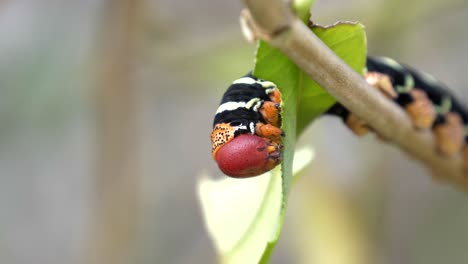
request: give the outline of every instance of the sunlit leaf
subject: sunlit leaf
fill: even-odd
[[[283,199],[281,189],[281,170],[279,166],[277,168],[258,177],[243,179],[236,179],[225,177],[218,180],[211,179],[207,176],[202,176],[198,184],[198,195],[201,202],[207,228],[220,256],[221,263],[258,263],[262,257],[267,246],[276,240],[278,235],[279,217],[281,211]],[[313,152],[309,149],[303,149],[297,153],[294,163],[294,174],[299,172],[313,159]]]

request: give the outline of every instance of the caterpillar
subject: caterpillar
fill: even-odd
[[[285,134],[281,129],[281,93],[274,83],[256,78],[251,73],[233,82],[224,94],[215,115],[213,123],[213,130],[211,134],[212,148],[212,155],[222,172],[230,177],[242,178],[256,176],[272,169],[281,162],[282,138]]]
[[[256,176],[270,170],[280,163],[282,159],[282,138],[285,134],[281,129],[281,93],[274,83],[255,77],[250,73],[231,84],[223,96],[214,118],[211,136],[212,146],[212,155],[221,171],[226,175],[237,178],[243,178]],[[368,56],[364,76],[365,80],[388,98],[403,108],[410,118],[416,129],[432,129],[435,135],[438,149],[441,155],[452,156],[463,151],[468,162],[468,111],[444,85],[433,77],[425,73],[399,63],[389,58]],[[373,129],[338,102],[323,114],[337,116],[341,118],[351,131],[358,135],[364,135]]]
[[[375,87],[387,97],[403,108],[410,118],[413,124],[416,129],[432,129],[435,135],[437,142],[437,148],[442,155],[448,156],[452,156],[460,152],[465,147],[468,140],[468,112],[465,108],[445,85],[430,75],[421,71],[418,71],[409,66],[399,63],[392,59],[385,57],[373,57],[369,56],[367,59],[365,77],[366,81]],[[371,129],[362,121],[340,104],[337,103],[329,109],[326,113],[341,117],[346,124],[355,134],[360,135],[366,134]]]

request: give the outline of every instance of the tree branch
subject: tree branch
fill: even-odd
[[[363,77],[358,74],[339,58],[305,25],[294,15],[286,3],[281,0],[244,0],[251,14],[256,30],[260,31],[257,35],[280,50],[301,68],[307,74],[347,108],[361,118],[381,135],[398,146],[412,156],[421,161],[432,170],[434,176],[440,179],[449,181],[468,188],[468,180],[466,176],[461,155],[450,158],[444,157],[437,152],[434,138],[431,131],[423,131],[414,129],[410,119],[402,109],[394,103],[387,99],[365,81]]]
[[[87,257],[84,263],[95,264],[108,263],[117,264],[134,263],[135,241],[138,229],[140,172],[139,167],[138,114],[137,110],[138,98],[138,89],[133,85],[134,71],[133,63],[138,59],[138,18],[140,17],[141,1],[131,0],[106,0],[104,4],[101,27],[98,35],[95,52],[96,74],[95,108],[96,114],[96,182],[91,224],[86,243]]]

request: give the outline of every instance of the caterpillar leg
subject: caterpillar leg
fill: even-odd
[[[347,117],[346,117],[344,121],[346,125],[355,135],[360,136],[366,135],[371,129],[370,128],[363,120],[358,117],[353,113],[349,113]]]
[[[425,92],[423,90],[415,88],[410,91],[409,94],[412,98],[412,102],[409,103],[404,106],[405,110],[409,116],[412,121],[413,125],[418,129],[428,129],[432,127],[436,118],[436,114],[435,109],[432,103]]]
[[[280,104],[281,102],[281,94],[279,90],[275,87],[275,89],[271,89],[273,90],[269,93],[269,97],[271,101],[277,104]]]
[[[377,72],[367,72],[364,77],[367,82],[384,94],[387,98],[392,99],[394,99],[398,97],[397,93],[394,88],[390,78],[388,75]]]
[[[444,115],[445,122],[438,124],[434,127],[434,133],[436,137],[438,150],[440,151],[440,153],[446,156],[452,156],[457,154],[461,152],[465,144],[465,133],[464,129],[463,122],[459,114],[454,112],[450,112]]]
[[[339,103],[335,103],[325,114],[328,114],[340,117],[345,124],[354,134],[358,136],[362,136],[366,134],[371,130],[363,120],[359,118],[354,114],[350,112],[344,106]]]
[[[274,126],[279,127],[281,122],[280,114],[281,108],[279,104],[268,101],[263,103],[259,110],[260,113],[264,119],[268,124],[272,124]]]
[[[281,142],[281,137],[284,136],[284,132],[278,127],[275,126],[271,124],[264,124],[260,122],[256,124],[255,130],[255,134],[261,137],[264,137],[269,139],[273,141],[274,142]]]
[[[366,135],[370,131],[372,130],[365,122],[353,113],[350,112],[346,109],[340,104],[337,104],[331,108],[328,113],[340,116],[343,120],[346,125],[355,135],[360,136]],[[378,90],[389,99],[394,100],[397,98],[397,93],[393,87],[390,77],[388,75],[377,72],[367,72],[364,77],[366,81]]]

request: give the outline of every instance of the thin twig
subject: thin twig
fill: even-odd
[[[138,189],[139,181],[137,121],[137,102],[138,90],[133,86],[134,64],[136,55],[137,21],[140,1],[130,0],[105,1],[102,26],[97,39],[96,56],[96,79],[95,106],[97,119],[96,128],[96,194],[92,222],[86,243],[88,252],[86,262],[91,264],[104,263],[123,264],[132,262],[134,252],[138,218]]]
[[[433,134],[429,131],[419,131],[414,128],[409,118],[401,108],[381,95],[358,74],[339,58],[305,25],[294,15],[286,3],[280,0],[244,0],[258,29],[258,35],[275,47],[280,50],[294,62],[307,74],[352,112],[362,119],[385,138],[394,143],[411,155],[425,164],[438,178],[456,183],[460,186],[468,186],[468,182],[463,167],[463,162],[460,156],[449,158],[441,156],[436,149]]]

